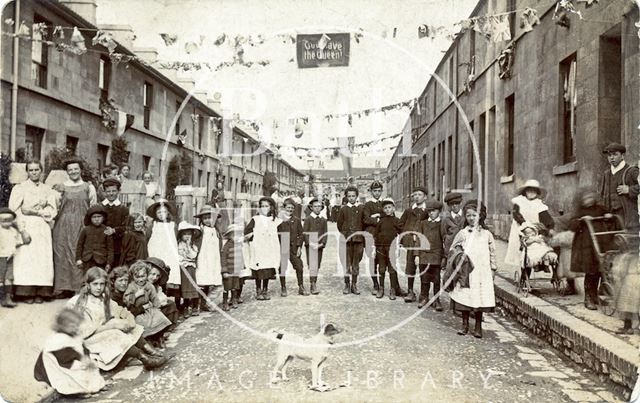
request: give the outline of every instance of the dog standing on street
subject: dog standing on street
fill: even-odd
[[[340,332],[334,324],[329,323],[324,325],[321,331],[313,337],[306,339],[298,335],[272,330],[271,333],[275,339],[279,341],[276,364],[274,368],[274,380],[277,380],[279,372],[283,381],[288,379],[286,373],[287,367],[294,358],[298,358],[306,361],[310,361],[312,376],[311,388],[319,389],[326,386],[322,381],[322,371],[329,354],[330,345],[333,344],[333,336]]]

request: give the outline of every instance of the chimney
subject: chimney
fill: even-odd
[[[149,63],[152,63],[158,60],[158,53],[156,48],[150,47],[144,47],[142,48],[135,48],[134,47],[133,52],[142,59]]]
[[[222,96],[220,92],[214,92],[211,97],[207,97],[207,106],[208,106],[213,110],[219,113],[222,112],[221,102],[221,98]]]
[[[179,85],[184,88],[187,92],[191,92],[194,89],[195,85],[195,81],[193,78],[189,77],[178,77],[177,81],[178,85]]]
[[[207,104],[208,100],[207,99],[207,91],[202,89],[199,89],[194,92],[194,97],[204,104]]]
[[[113,37],[119,44],[123,46],[129,50],[133,49],[133,41],[135,38],[132,27],[128,25],[104,24],[99,26],[99,29],[106,32],[111,33]]]
[[[73,11],[89,22],[93,25],[96,25],[96,18],[97,0],[59,0],[60,3]]]

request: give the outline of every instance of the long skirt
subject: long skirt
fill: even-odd
[[[111,329],[93,335],[83,341],[84,346],[89,352],[92,359],[101,370],[108,371],[114,368],[122,359],[130,348],[136,344],[142,335],[144,331],[143,327],[138,325],[130,333],[125,333],[117,329]]]
[[[23,216],[25,229],[32,239],[30,243],[19,247],[13,259],[14,283],[18,295],[32,296],[37,294],[41,296],[51,294],[50,290],[54,283],[54,274],[52,240],[51,229],[48,223],[40,217],[32,216]],[[49,292],[35,292],[47,289]]]
[[[146,338],[146,337],[154,335],[162,331],[167,327],[171,325],[171,321],[163,314],[161,310],[157,308],[154,308],[136,316],[135,319],[136,323],[144,328],[142,336]]]

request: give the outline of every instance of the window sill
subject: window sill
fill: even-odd
[[[500,181],[501,184],[505,184],[514,182],[514,174],[512,174],[508,176],[501,176]]]
[[[473,184],[465,184],[464,187],[464,189],[468,189],[469,190],[473,189]]]
[[[576,161],[562,165],[556,166],[553,167],[553,175],[561,175],[565,174],[574,173],[578,171],[577,162]]]

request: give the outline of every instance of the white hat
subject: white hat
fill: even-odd
[[[182,232],[185,231],[190,230],[188,231],[193,231],[194,235],[193,234],[194,238],[196,238],[200,237],[202,233],[201,229],[197,226],[189,223],[186,221],[181,221],[178,226],[178,238],[180,238]]]
[[[518,190],[518,194],[524,195],[524,193],[525,189],[529,188],[533,188],[538,190],[541,199],[543,199],[546,195],[546,190],[542,187],[541,186],[538,180],[533,179],[529,179]]]

